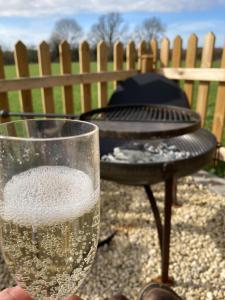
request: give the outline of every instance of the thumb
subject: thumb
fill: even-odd
[[[32,300],[32,299],[27,292],[22,289],[21,287],[17,286],[15,287],[6,289],[1,292],[0,293],[0,300]]]
[[[17,286],[15,287],[6,289],[1,292],[0,293],[0,300],[32,300],[32,299],[27,292],[22,289],[21,287]],[[66,300],[82,300],[80,297],[76,296],[71,296]]]

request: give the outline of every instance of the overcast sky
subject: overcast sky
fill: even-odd
[[[20,0],[8,0],[6,1],[0,0],[0,44],[7,47],[12,47],[18,39],[27,44],[37,45],[40,41],[48,39],[56,21],[61,18],[74,18],[80,25],[87,32],[92,24],[96,21],[101,14],[113,11],[118,11],[122,13],[124,20],[129,26],[130,30],[137,24],[140,24],[145,18],[155,16],[160,18],[163,23],[167,25],[167,30],[166,34],[169,38],[173,38],[178,34],[182,36],[185,42],[190,34],[194,32],[198,35],[200,44],[203,42],[204,36],[207,32],[212,31],[216,34],[216,46],[224,46],[225,38],[225,0],[84,0],[34,0],[30,1]]]

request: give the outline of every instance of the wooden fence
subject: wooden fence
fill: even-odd
[[[52,113],[55,111],[53,95],[53,88],[57,86],[62,86],[62,92],[63,112],[68,113],[74,113],[74,106],[73,91],[74,85],[80,85],[80,90],[81,98],[76,100],[81,102],[81,112],[86,111],[92,108],[91,84],[97,83],[98,93],[98,99],[97,103],[98,107],[106,106],[108,98],[108,82],[113,81],[115,88],[118,82],[136,74],[140,71],[143,57],[145,64],[143,69],[158,72],[169,78],[183,82],[183,87],[187,95],[190,105],[196,102],[196,109],[202,117],[202,126],[204,126],[207,114],[209,108],[208,103],[209,87],[211,82],[218,82],[215,95],[215,102],[214,112],[211,130],[216,135],[218,143],[222,143],[224,129],[225,109],[225,47],[220,61],[220,67],[212,68],[213,62],[213,54],[215,42],[215,35],[212,33],[208,33],[205,38],[201,58],[200,67],[196,67],[196,59],[198,39],[196,35],[192,34],[189,38],[187,44],[187,48],[185,52],[185,61],[182,61],[182,38],[179,36],[175,37],[172,46],[167,38],[163,38],[160,44],[154,39],[149,42],[142,41],[137,49],[133,41],[129,42],[125,49],[120,41],[114,44],[114,52],[113,71],[107,71],[107,45],[102,40],[97,46],[97,72],[90,72],[90,51],[89,44],[85,41],[80,44],[79,49],[79,61],[80,73],[76,74],[72,74],[72,69],[71,52],[69,44],[65,41],[60,44],[59,48],[60,58],[60,75],[52,75],[51,70],[51,63],[49,46],[46,42],[42,42],[38,48],[39,77],[30,77],[29,72],[29,64],[26,46],[20,41],[16,43],[14,53],[17,78],[11,79],[6,79],[5,76],[2,51],[0,49],[0,109],[9,110],[8,92],[13,91],[19,91],[20,107],[20,111],[33,112],[31,89],[41,88],[41,95],[43,112]],[[225,160],[225,148],[221,148],[219,159]],[[194,99],[194,85],[197,80],[198,87],[196,99]],[[10,120],[1,119],[2,122]]]

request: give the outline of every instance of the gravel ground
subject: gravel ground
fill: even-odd
[[[153,278],[159,276],[160,266],[160,256],[156,231],[152,213],[149,213],[149,204],[144,192],[143,188],[139,188],[119,185],[111,182],[102,181],[101,190],[102,213],[101,232],[101,239],[117,229],[117,233],[110,244],[99,249],[91,272],[81,290],[81,294],[84,299],[100,300],[108,297],[115,293],[122,292],[131,299],[137,299],[140,289]],[[197,183],[190,177],[186,177],[179,182],[178,197],[183,206],[179,208],[173,208],[171,246],[171,257],[170,272],[175,278],[174,289],[185,299],[190,300],[200,299],[198,300],[225,299],[225,197],[213,193],[201,184]],[[2,261],[0,259],[0,287],[4,288],[7,284],[13,284]],[[163,184],[158,184],[153,187],[161,212],[163,208]]]

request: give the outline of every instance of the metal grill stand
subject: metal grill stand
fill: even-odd
[[[127,143],[127,139],[147,139],[151,138],[151,144],[156,146],[163,141],[158,138],[170,137],[169,142],[180,150],[190,152],[191,156],[187,158],[177,159],[166,162],[140,163],[130,163],[101,161],[101,178],[118,182],[124,184],[143,186],[150,203],[154,217],[158,235],[161,257],[161,275],[156,280],[163,283],[172,284],[173,281],[169,274],[170,240],[171,224],[172,204],[176,202],[176,183],[178,178],[193,173],[209,162],[210,162],[216,147],[216,141],[213,135],[205,130],[199,129],[200,125],[200,118],[197,114],[190,110],[176,107],[154,105],[150,105],[121,106],[111,106],[91,111],[81,115],[81,119],[93,122],[100,127],[100,142],[102,155],[113,152],[114,147],[122,146]],[[157,204],[150,185],[164,180],[165,184],[164,215],[161,219]]]

